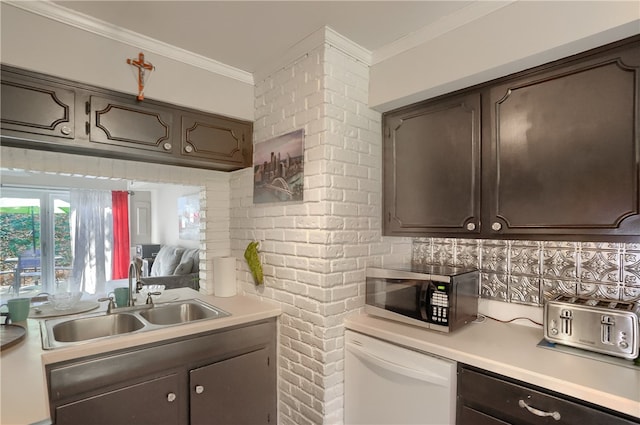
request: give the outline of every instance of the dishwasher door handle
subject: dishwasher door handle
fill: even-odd
[[[353,344],[347,344],[346,348],[362,360],[376,365],[386,370],[414,379],[426,382],[439,386],[446,387],[450,386],[449,380],[445,377],[415,369],[408,368],[379,357]]]

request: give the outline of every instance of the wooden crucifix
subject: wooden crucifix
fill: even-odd
[[[137,99],[141,101],[144,99],[144,93],[145,75],[145,71],[152,71],[156,68],[150,63],[145,61],[144,54],[140,52],[137,59],[127,59],[126,63],[138,68],[138,94]]]

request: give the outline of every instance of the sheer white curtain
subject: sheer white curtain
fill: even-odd
[[[105,292],[105,282],[111,279],[111,264],[113,240],[112,201],[111,191],[97,190],[72,189],[70,193],[70,201],[71,215],[70,220],[73,257],[73,279],[79,290],[93,294]]]

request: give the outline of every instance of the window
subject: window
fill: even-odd
[[[72,261],[69,218],[70,208],[68,191],[15,188],[3,188],[0,200],[0,257],[2,261],[0,268],[1,295],[6,296],[31,296],[41,292],[54,292],[57,287],[69,281]]]
[[[15,297],[31,297],[43,292],[52,293],[78,290],[92,294],[104,292],[106,281],[110,281],[114,272],[119,279],[128,270],[129,252],[128,201],[126,192],[113,192],[109,190],[75,189],[68,190],[3,187],[0,202],[0,276],[1,282],[0,295],[3,299]],[[117,231],[114,235],[114,207],[122,213],[116,221]],[[117,260],[114,265],[114,253]]]

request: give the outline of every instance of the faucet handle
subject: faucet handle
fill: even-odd
[[[107,309],[107,314],[109,314],[113,311],[112,310],[116,308],[113,297],[103,297],[105,298],[100,298],[96,301],[101,302],[103,302],[108,301],[109,303]]]
[[[154,296],[158,296],[161,295],[161,292],[148,292],[146,302],[146,304],[151,304],[152,306],[153,302],[152,295]]]

